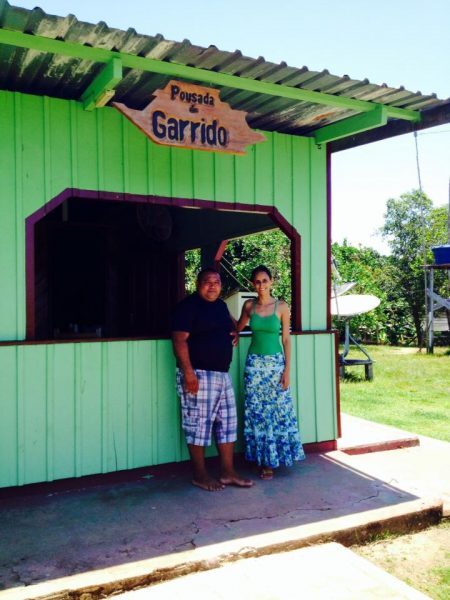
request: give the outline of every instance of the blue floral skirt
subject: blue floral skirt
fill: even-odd
[[[275,468],[282,464],[291,467],[295,461],[303,460],[305,456],[301,442],[290,389],[283,390],[280,381],[285,365],[283,353],[272,355],[248,354],[244,374],[245,409],[244,434],[246,449],[246,459],[255,462],[259,465]]]

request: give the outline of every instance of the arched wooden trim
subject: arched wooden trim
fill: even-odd
[[[331,175],[331,151],[329,145],[327,145],[326,166],[326,188],[327,210],[327,289],[327,298],[326,321],[326,325],[327,329],[331,329],[331,308],[329,299],[331,298],[331,290],[332,286],[331,281],[331,263],[332,259],[331,252],[332,216],[332,198]]]
[[[218,248],[214,258],[215,263],[220,263],[221,260],[228,244],[228,240],[222,240]]]
[[[292,326],[293,332],[299,332],[301,328],[301,294],[300,279],[301,239],[299,234],[296,230],[281,214],[275,207],[263,205],[212,201],[182,198],[178,198],[89,190],[73,188],[67,188],[26,218],[25,225],[26,251],[26,336],[28,340],[34,340],[36,323],[35,318],[35,224],[65,201],[74,198],[109,202],[113,201],[122,202],[155,204],[168,206],[187,207],[244,212],[253,212],[268,215],[271,219],[291,241],[292,299]]]

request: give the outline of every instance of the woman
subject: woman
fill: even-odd
[[[252,338],[247,357],[244,374],[245,414],[244,434],[246,445],[246,459],[257,463],[260,468],[260,477],[266,480],[273,479],[273,469],[282,464],[290,467],[294,462],[305,458],[300,438],[290,390],[290,360],[291,356],[290,329],[290,313],[288,303],[271,297],[272,275],[268,268],[262,265],[253,270],[251,279],[258,296],[255,300],[246,300],[238,324],[238,331],[242,331],[249,322],[252,332]],[[280,323],[282,332],[282,348],[280,342]]]

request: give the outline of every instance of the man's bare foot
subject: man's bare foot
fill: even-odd
[[[192,480],[192,484],[206,491],[214,492],[215,491],[220,491],[224,489],[225,485],[221,482],[213,478],[208,476],[193,478]]]
[[[253,486],[254,482],[249,479],[243,478],[241,477],[234,471],[230,473],[225,473],[221,476],[219,480],[221,484],[225,486],[230,485],[247,488]]]

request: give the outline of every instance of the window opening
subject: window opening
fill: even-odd
[[[35,227],[35,299],[36,339],[113,338],[167,335],[170,328],[170,312],[178,298],[177,287],[179,252],[165,244],[170,235],[171,213],[163,206],[148,206],[140,204],[72,199],[65,202],[39,221]]]
[[[217,254],[218,248],[225,247],[225,240],[233,240],[238,245],[256,233],[261,236],[260,251],[265,249],[264,235],[282,235],[290,247],[291,268],[284,260],[284,267],[291,270],[292,299],[287,293],[281,295],[292,303],[293,330],[300,330],[300,237],[275,208],[256,205],[238,205],[146,196],[122,195],[118,198],[82,190],[66,190],[26,220],[27,294],[27,338],[42,340],[60,339],[131,338],[166,338],[170,336],[171,315],[175,304],[192,289],[186,289],[186,276],[194,277],[198,270],[197,263]],[[254,253],[252,260],[273,264],[269,259]],[[228,292],[231,285],[224,274],[224,293]],[[239,263],[241,258],[233,255],[230,262]]]

